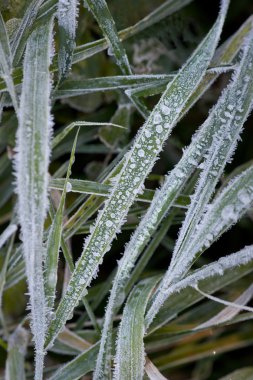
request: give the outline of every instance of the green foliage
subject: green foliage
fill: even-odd
[[[252,309],[248,304],[252,297],[253,244],[252,237],[253,180],[252,147],[249,128],[253,103],[253,16],[247,13],[247,6],[225,0],[207,5],[207,10],[198,0],[134,1],[136,14],[130,15],[122,1],[33,0],[34,1],[5,1],[0,10],[0,109],[2,118],[0,133],[0,323],[1,377],[10,380],[23,379],[75,380],[83,377],[96,380],[189,378],[200,380],[250,379],[252,375],[251,358],[246,348],[252,345]],[[243,360],[240,365],[225,354],[243,348]]]

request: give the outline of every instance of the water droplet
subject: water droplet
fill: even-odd
[[[114,223],[110,220],[108,220],[107,219],[106,224],[107,227],[111,227],[113,224]]]
[[[161,105],[161,112],[165,115],[169,115],[171,111],[171,108],[170,108],[165,105]]]
[[[158,124],[162,122],[162,118],[160,114],[158,113],[157,112],[154,116],[154,120],[153,118],[154,122],[154,124]]]
[[[249,203],[251,199],[250,195],[248,193],[245,189],[243,189],[239,191],[237,196],[240,201],[245,205]]]
[[[144,157],[145,155],[145,153],[143,149],[140,149],[138,152],[138,156],[140,157]]]
[[[157,125],[156,128],[157,133],[162,133],[163,129],[162,125]]]
[[[69,182],[67,182],[66,187],[66,192],[71,192],[72,190],[72,184]]]

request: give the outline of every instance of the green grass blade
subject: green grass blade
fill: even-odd
[[[62,233],[63,217],[66,195],[70,185],[69,178],[71,173],[71,169],[74,162],[75,156],[75,152],[78,134],[79,130],[75,137],[71,154],[69,164],[65,181],[62,194],[58,208],[51,225],[49,235],[47,241],[46,260],[45,283],[45,293],[47,298],[48,308],[53,309],[56,291],[57,276],[58,262],[58,258]]]
[[[67,75],[71,67],[73,54],[75,46],[76,24],[77,15],[78,9],[78,0],[58,0],[58,14],[59,36],[59,48],[58,59],[59,77],[59,81],[63,80]]]
[[[207,153],[200,178],[180,232],[173,254],[172,261],[168,270],[156,295],[156,299],[149,313],[150,323],[158,311],[166,296],[166,291],[169,287],[171,283],[176,281],[181,278],[186,274],[195,258],[194,253],[190,251],[189,247],[192,239],[197,232],[199,222],[204,214],[207,205],[213,193],[226,164],[230,160],[241,132],[244,123],[251,110],[253,89],[252,83],[250,79],[252,70],[251,68],[253,57],[252,53],[253,39],[253,33],[251,32],[246,43],[241,61],[232,81],[223,93],[213,111],[214,118],[211,117],[211,123],[218,125],[219,129],[214,135],[212,143]],[[198,145],[195,150],[198,151]]]
[[[14,234],[17,229],[17,225],[14,224],[10,224],[2,233],[0,236],[0,248],[2,247],[11,236],[12,235]]]
[[[86,0],[85,2],[88,6],[88,7],[92,12],[98,23],[107,41],[109,42],[111,50],[115,57],[117,63],[121,69],[122,73],[125,75],[131,74],[131,70],[127,55],[123,46],[119,38],[116,28],[115,23],[109,10],[105,0]]]
[[[124,308],[123,314],[118,334],[117,341],[116,355],[115,359],[116,363],[114,375],[114,380],[141,380],[144,374],[145,356],[143,340],[145,331],[144,324],[144,316],[146,308],[150,295],[158,280],[158,278],[151,278],[144,280],[135,287],[131,293]],[[105,378],[103,374],[101,377],[95,375],[95,379]]]
[[[13,56],[13,66],[16,67],[20,62],[23,55],[27,39],[33,28],[34,23],[39,9],[43,2],[43,0],[33,0],[27,7],[26,11],[23,17],[20,25],[16,31],[14,36],[12,40],[11,48]]]
[[[165,85],[174,78],[174,75],[167,74],[169,75],[129,75],[113,76],[96,78],[82,79],[84,78],[76,79],[71,79],[67,80],[55,91],[54,96],[57,99],[87,94],[96,92],[101,91],[124,89],[132,88],[158,82],[162,81]]]
[[[85,289],[90,283],[105,253],[110,249],[110,245],[120,227],[124,223],[124,219],[137,194],[142,190],[144,180],[152,168],[158,155],[162,149],[164,141],[167,139],[188,99],[201,81],[213,56],[223,25],[228,5],[228,1],[223,1],[219,15],[213,27],[168,87],[147,121],[137,135],[132,148],[127,154],[123,167],[115,183],[110,199],[106,201],[104,209],[100,212],[91,234],[85,242],[83,252],[75,268],[64,297],[61,301],[56,312],[56,319],[50,324],[46,346],[51,344],[69,317]],[[183,88],[184,93],[180,94]]]
[[[220,289],[230,284],[245,275],[251,272],[253,267],[253,246],[251,245],[237,252],[221,258],[219,260],[194,271],[193,273],[189,274],[183,279],[172,285],[168,291],[169,295],[163,306],[159,311],[156,317],[148,328],[148,334],[150,334],[169,321],[177,316],[179,312],[189,307],[204,297],[193,288],[196,284],[206,293],[211,294]],[[145,318],[146,322],[146,326],[149,324],[148,311]],[[153,304],[152,299],[149,305],[149,311]]]
[[[71,192],[74,192],[84,194],[89,194],[98,195],[104,197],[109,197],[113,185],[109,185],[102,183],[91,181],[82,180],[74,179],[69,179],[68,183],[69,182],[71,186]],[[143,193],[137,196],[136,200],[147,203],[151,203],[154,196],[154,190],[146,189]],[[49,184],[49,188],[57,190],[63,190],[65,180],[60,178],[54,178],[56,179],[51,179]],[[182,208],[185,209],[187,204],[189,201],[189,197],[181,195],[172,203],[174,207]]]
[[[12,334],[9,339],[8,344],[8,355],[6,364],[5,379],[8,380],[26,380],[25,371],[25,358],[26,350],[28,343],[28,333],[23,327],[18,327]]]
[[[114,280],[106,310],[103,327],[103,330],[101,338],[99,353],[96,365],[95,378],[105,377],[105,373],[110,373],[111,349],[111,345],[113,321],[113,317],[121,306],[126,296],[129,292],[134,284],[138,281],[140,274],[145,266],[165,235],[172,222],[175,213],[171,213],[164,221],[160,229],[156,234],[144,252],[138,263],[130,276],[130,274],[132,267],[126,251],[123,257],[118,263],[119,266]]]
[[[50,380],[78,380],[78,379],[94,369],[95,365],[96,358],[98,350],[98,343],[90,348],[62,367],[58,370],[57,370],[55,374],[48,379]]]
[[[191,244],[189,245],[189,249],[192,249],[193,256],[197,255],[207,248],[220,236],[239,220],[253,205],[253,167],[252,165],[247,169],[233,179],[227,185],[214,200],[209,206],[208,210],[200,224]]]
[[[38,380],[42,378],[44,350],[44,342],[46,330],[46,303],[43,282],[43,262],[44,250],[42,245],[43,237],[43,229],[48,205],[47,196],[49,158],[50,154],[51,121],[49,100],[50,96],[50,75],[49,68],[51,56],[53,23],[51,19],[47,24],[33,31],[28,41],[24,61],[24,77],[22,90],[17,138],[16,170],[18,202],[18,216],[21,227],[23,246],[23,252],[26,265],[26,270],[30,300],[32,321],[31,326],[35,343],[36,359],[36,369],[35,378]]]
[[[2,17],[2,14],[0,12],[0,75],[4,80],[12,100],[13,105],[17,114],[18,110],[18,104],[14,85],[12,77],[12,57],[9,40],[4,21]]]

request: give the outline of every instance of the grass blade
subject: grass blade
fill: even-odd
[[[118,35],[114,21],[105,0],[86,0],[85,2],[89,8],[92,12],[105,36],[115,57],[117,63],[121,70],[124,75],[128,75],[131,74],[131,70],[127,55]]]
[[[57,370],[55,374],[48,379],[51,380],[78,380],[78,379],[94,369],[95,365],[96,358],[98,350],[98,343],[84,352],[68,363]]]
[[[10,224],[4,231],[0,236],[0,248],[2,247],[9,238],[17,229],[17,225],[13,224]]]
[[[82,255],[75,268],[64,297],[60,303],[56,313],[56,319],[50,324],[46,346],[51,344],[69,317],[85,289],[90,283],[106,251],[110,250],[110,245],[120,227],[124,223],[124,219],[137,194],[142,190],[143,182],[153,166],[158,155],[162,149],[163,143],[168,137],[187,101],[202,79],[213,55],[222,29],[229,1],[223,1],[217,21],[211,30],[168,87],[147,121],[138,133],[132,148],[127,154],[123,168],[115,182],[110,199],[105,202],[105,207],[99,215],[90,235],[85,243]],[[180,91],[184,88],[184,96]],[[120,205],[115,210],[115,204]],[[155,123],[156,128],[152,127]]]
[[[252,207],[253,201],[253,165],[229,182],[228,184],[209,206],[209,208],[200,224],[192,243],[191,243],[189,248],[193,248],[193,256],[197,255],[207,248],[220,236],[234,224]],[[194,247],[194,241],[196,244]]]
[[[165,299],[167,290],[171,283],[180,279],[186,274],[195,258],[195,255],[189,249],[191,240],[197,232],[199,222],[214,191],[216,185],[224,169],[225,165],[232,155],[244,123],[248,115],[251,110],[252,102],[253,87],[250,79],[252,60],[253,33],[251,32],[245,45],[244,52],[239,66],[231,82],[220,98],[214,110],[214,118],[211,122],[221,127],[215,134],[211,145],[207,153],[205,161],[203,165],[204,169],[200,176],[199,181],[183,224],[174,250],[170,266],[161,284],[149,313],[150,323],[158,311]],[[195,151],[198,151],[198,146]]]
[[[21,99],[17,140],[16,170],[18,201],[18,216],[21,227],[23,246],[23,252],[26,265],[26,270],[30,300],[32,322],[31,326],[35,344],[36,358],[36,366],[35,379],[40,380],[42,376],[44,351],[44,342],[46,330],[46,303],[43,282],[43,268],[44,250],[42,244],[44,222],[48,205],[47,195],[49,158],[50,154],[51,121],[49,101],[50,97],[50,76],[49,67],[51,58],[53,21],[51,19],[48,23],[34,30],[28,40],[24,62],[24,76]]]
[[[26,11],[22,19],[21,23],[19,27],[16,31],[14,37],[13,35],[12,41],[11,48],[13,56],[13,66],[15,67],[20,63],[25,47],[26,42],[28,37],[31,32],[39,9],[43,2],[43,0],[33,0],[27,7]]]
[[[26,380],[25,373],[25,365],[24,361],[27,347],[28,343],[28,333],[23,327],[18,327],[12,334],[9,339],[8,346],[8,355],[6,364],[5,379],[8,380]]]
[[[59,81],[63,80],[67,75],[71,67],[73,54],[75,46],[76,24],[77,15],[78,9],[78,0],[58,0],[58,14],[59,36],[59,50],[58,59],[59,77]]]
[[[58,258],[61,240],[62,234],[63,215],[66,196],[70,182],[69,183],[69,178],[71,173],[71,169],[74,162],[75,156],[75,152],[78,134],[79,129],[75,137],[71,154],[69,164],[65,181],[62,194],[58,208],[51,225],[49,235],[47,241],[46,267],[45,276],[45,292],[47,299],[48,307],[53,310],[55,296],[56,292],[57,274]]]
[[[2,17],[2,14],[0,12],[0,76],[5,80],[7,88],[11,97],[14,108],[17,114],[18,110],[18,106],[15,89],[12,77],[12,57],[9,40],[4,21]]]
[[[114,380],[142,380],[144,373],[145,357],[143,339],[145,330],[144,327],[144,317],[145,311],[150,295],[158,280],[158,278],[150,278],[143,281],[136,286],[131,293],[124,309],[122,318],[118,333],[116,355],[115,359],[116,363],[114,375]]]
[[[171,285],[167,292],[168,294],[167,300],[163,307],[148,329],[148,333],[151,333],[177,315],[177,313],[194,303],[203,297],[194,289],[195,285],[204,290],[206,293],[211,294],[246,274],[252,271],[253,250],[253,246],[251,245],[237,252],[221,258],[217,261],[214,262],[194,271],[183,279]],[[146,326],[149,326],[149,311],[148,311],[145,318]],[[152,299],[149,306],[149,310],[153,307]],[[186,297],[191,302],[185,302]],[[173,298],[170,301],[169,297]]]

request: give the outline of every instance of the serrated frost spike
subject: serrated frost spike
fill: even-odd
[[[50,153],[50,144],[52,124],[49,103],[51,86],[49,68],[51,58],[53,19],[34,30],[28,40],[24,61],[24,70],[16,148],[16,189],[18,197],[18,214],[23,244],[23,249],[30,300],[31,318],[31,326],[35,347],[36,360],[35,379],[38,380],[42,379],[43,370],[44,344],[46,329],[46,303],[43,282],[43,248],[42,244],[44,223],[48,205],[48,169]]]

